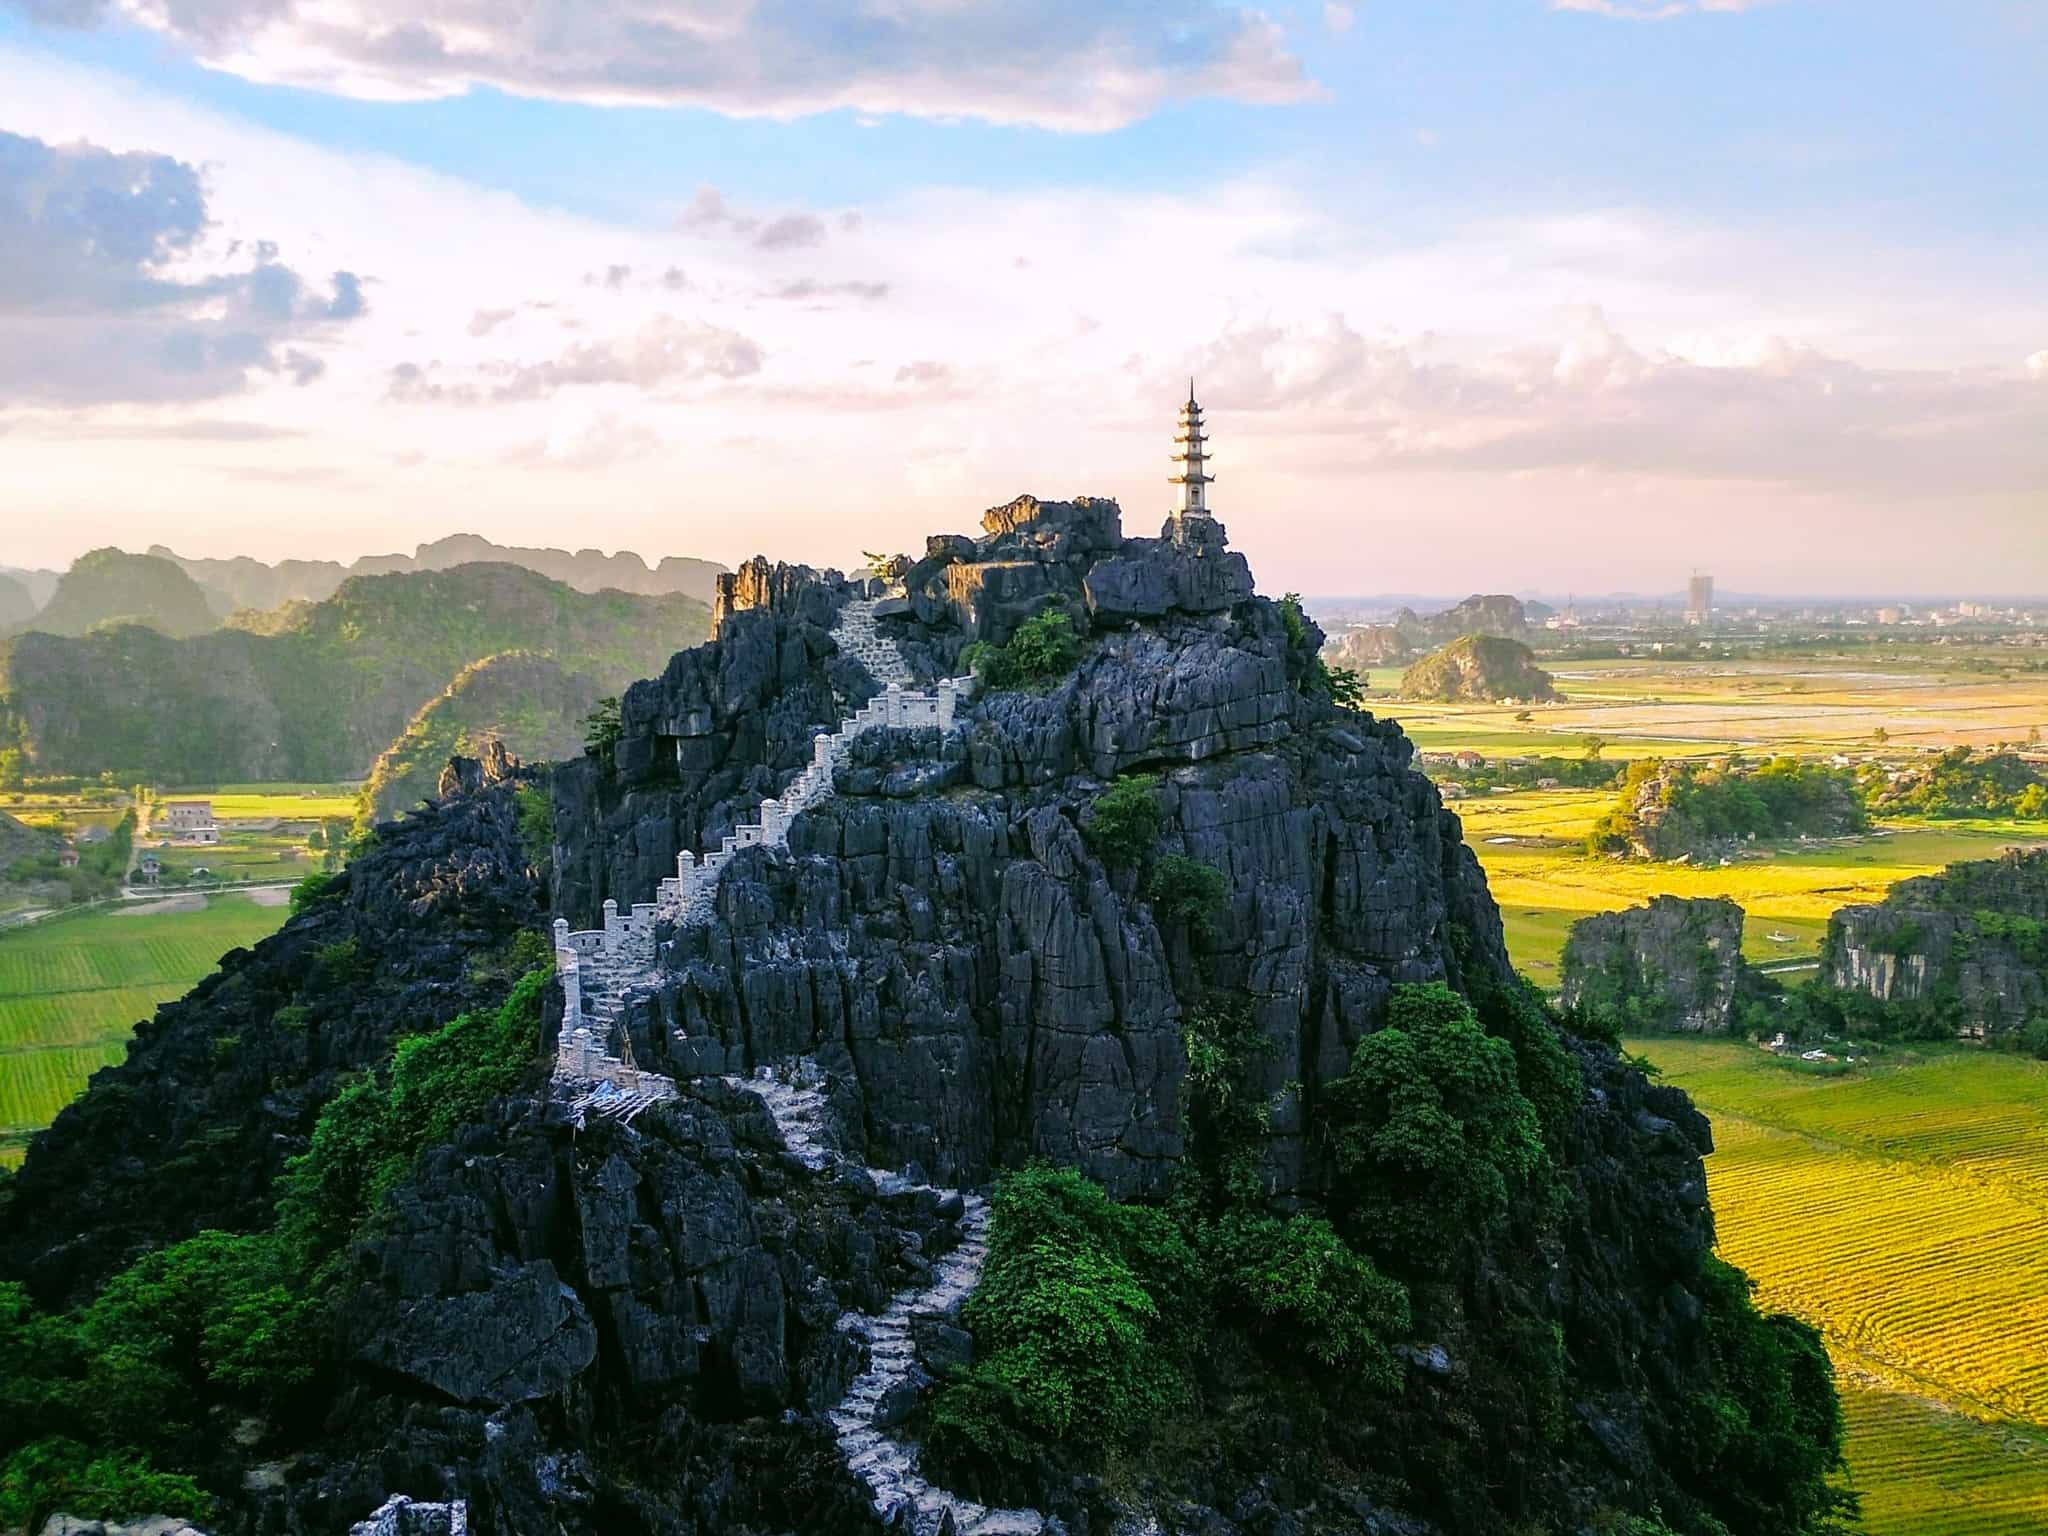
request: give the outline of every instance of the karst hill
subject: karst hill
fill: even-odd
[[[1158,536],[1127,536],[1115,502],[1015,500],[862,576],[754,560],[719,583],[712,636],[633,688],[569,763],[457,762],[426,809],[383,828],[343,874],[302,890],[292,922],[158,1018],[33,1147],[0,1215],[0,1278],[23,1286],[0,1326],[34,1332],[38,1413],[0,1448],[45,1467],[143,1468],[219,1530],[563,1532],[1196,1532],[1818,1532],[1841,1434],[1824,1352],[1800,1324],[1755,1314],[1740,1276],[1712,1258],[1704,1118],[1597,1042],[1572,1037],[1512,973],[1482,872],[1397,726],[1332,702],[1312,618],[1264,596],[1200,499],[1200,423],[1189,400],[1184,504]]]

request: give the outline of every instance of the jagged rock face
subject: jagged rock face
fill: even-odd
[[[253,951],[231,950],[215,975],[138,1026],[125,1062],[95,1074],[91,1088],[32,1143],[0,1232],[0,1273],[27,1280],[45,1303],[76,1300],[140,1250],[184,1238],[205,1225],[247,1231],[267,1223],[273,1181],[343,1077],[386,1061],[398,1033],[431,1028],[466,1009],[495,1003],[506,982],[479,975],[477,967],[521,931],[544,921],[543,888],[518,834],[512,796],[517,771],[501,764],[508,777],[493,791],[438,805],[380,829],[378,843],[340,875],[327,898]],[[484,770],[473,762],[459,776],[480,781]]]
[[[2034,851],[1952,866],[1941,874],[1899,882],[1881,903],[1841,908],[1831,917],[1821,959],[1821,980],[1827,985],[1864,994],[1885,1003],[1911,1006],[1934,1012],[1965,1038],[1984,1038],[2014,1031],[2048,1010],[2048,851]]]
[[[836,778],[838,797],[797,819],[787,855],[745,854],[724,875],[715,924],[671,937],[661,986],[630,1013],[637,1060],[678,1077],[740,1073],[794,1056],[814,1056],[836,1077],[843,1123],[866,1127],[868,1161],[967,1186],[1035,1155],[1078,1165],[1121,1195],[1161,1194],[1180,1153],[1181,1018],[1209,985],[1253,993],[1272,1044],[1269,1088],[1303,1084],[1273,1124],[1268,1177],[1282,1194],[1310,1187],[1319,1176],[1300,1140],[1303,1109],[1376,1021],[1393,982],[1507,976],[1499,920],[1474,859],[1394,724],[1334,712],[1299,686],[1319,633],[1294,650],[1274,605],[1251,596],[1242,558],[1201,537],[1114,540],[1114,504],[1026,500],[992,510],[985,540],[941,539],[906,577],[912,599],[890,628],[904,655],[935,668],[972,637],[1003,635],[1020,617],[990,593],[1066,594],[1091,640],[1079,667],[1044,693],[990,692],[955,738],[877,731]],[[557,780],[562,905],[573,914],[647,898],[680,847],[705,848],[810,760],[809,736],[865,696],[829,640],[830,617],[851,589],[834,575],[749,563],[722,585],[718,638],[626,696],[626,732],[608,779],[597,763]],[[1226,903],[1207,934],[1157,920],[1136,872],[1106,869],[1080,833],[1089,802],[1121,772],[1159,772],[1163,852],[1188,854],[1224,872]],[[1137,625],[1098,596],[1141,589],[1165,594],[1162,614]]]
[[[1751,984],[1741,953],[1744,911],[1730,899],[1657,897],[1642,907],[1588,917],[1573,924],[1562,956],[1561,997],[1566,1008],[1593,1015],[1616,1027],[1726,1033],[1735,1026],[1736,1006]]]

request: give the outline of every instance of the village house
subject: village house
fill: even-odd
[[[152,819],[154,828],[182,841],[200,844],[215,844],[220,839],[210,800],[167,801],[160,805]]]
[[[1455,766],[1461,770],[1472,771],[1484,768],[1486,759],[1476,751],[1467,749],[1457,752],[1453,760]]]
[[[80,856],[76,847],[67,844],[59,850],[58,861],[61,868],[69,869],[78,868],[80,861]]]
[[[161,859],[154,852],[143,854],[138,864],[136,874],[136,883],[154,886],[159,883],[162,871]]]

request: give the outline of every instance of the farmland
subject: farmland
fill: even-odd
[[[2048,1064],[1960,1048],[1895,1049],[1844,1073],[1817,1073],[1732,1041],[1632,1041],[1712,1117],[1717,1147],[1707,1164],[1722,1252],[1758,1280],[1760,1304],[1799,1315],[1821,1329],[1846,1383],[1851,1478],[1866,1500],[1866,1529],[1879,1536],[2030,1529],[2048,1518],[2048,1242],[2042,1235],[2048,1194]]]
[[[28,1137],[80,1091],[93,1070],[121,1060],[132,1028],[160,1003],[181,996],[214,968],[223,952],[255,942],[279,927],[287,913],[282,906],[258,904],[244,895],[218,895],[93,911],[0,935],[0,1164],[19,1162]]]

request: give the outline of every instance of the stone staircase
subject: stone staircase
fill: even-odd
[[[834,1326],[868,1344],[868,1366],[829,1415],[846,1466],[866,1487],[874,1513],[886,1525],[922,1536],[1039,1536],[1048,1529],[1045,1517],[1035,1510],[991,1508],[934,1485],[921,1475],[918,1446],[893,1438],[879,1420],[888,1397],[911,1380],[918,1367],[911,1338],[913,1314],[953,1312],[977,1285],[988,1256],[989,1207],[982,1195],[935,1188],[941,1197],[961,1198],[960,1244],[934,1264],[928,1282],[898,1291],[879,1314],[843,1313]],[[805,1057],[780,1071],[761,1067],[752,1078],[726,1078],[729,1085],[756,1093],[774,1119],[789,1151],[813,1171],[823,1171],[841,1158],[824,1145],[822,1074],[814,1060]],[[934,1188],[885,1170],[867,1170],[885,1193]]]
[[[606,900],[602,928],[571,933],[565,918],[554,923],[557,967],[566,995],[557,1078],[574,1080],[592,1071],[615,1086],[632,1065],[590,1050],[576,1036],[583,1030],[600,1046],[612,1039],[632,988],[655,982],[655,928],[665,918],[685,927],[709,921],[715,913],[717,888],[724,869],[741,849],[754,846],[785,847],[793,818],[833,794],[834,777],[859,735],[881,727],[954,727],[960,701],[972,698],[977,681],[971,676],[942,679],[928,692],[907,689],[916,680],[898,648],[877,630],[873,600],[850,600],[843,604],[831,632],[843,652],[856,656],[885,689],[837,728],[815,738],[812,762],[777,797],[762,801],[757,819],[741,825],[701,858],[688,849],[678,854],[676,876],[661,881],[654,902],[636,904],[622,915],[615,900]],[[605,1113],[609,1098],[589,1106]]]

